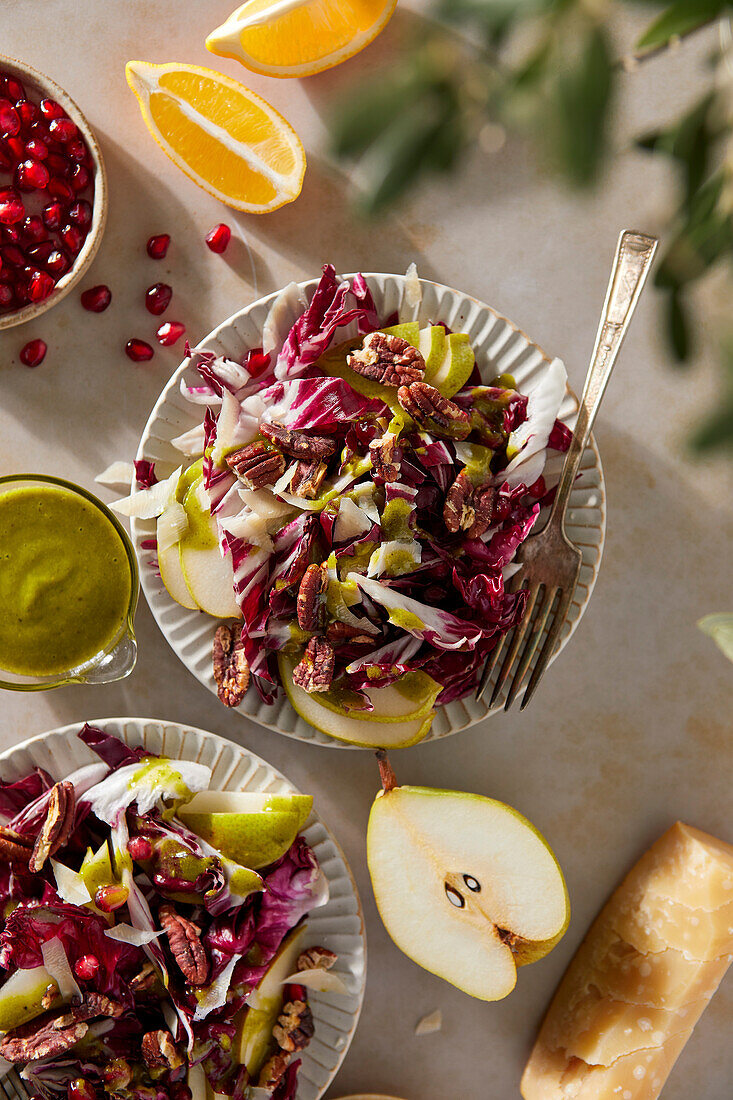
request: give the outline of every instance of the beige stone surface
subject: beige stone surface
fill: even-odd
[[[619,100],[619,149],[597,194],[579,199],[543,175],[522,143],[511,141],[494,155],[476,153],[457,177],[419,189],[388,222],[358,224],[348,203],[348,181],[327,163],[324,118],[355,78],[395,63],[400,35],[414,36],[419,20],[405,5],[377,44],[340,69],[298,83],[250,77],[233,62],[210,57],[203,47],[204,34],[229,14],[231,0],[2,0],[0,49],[26,59],[54,77],[77,99],[99,135],[110,174],[110,221],[87,286],[106,281],[114,290],[111,309],[99,316],[83,313],[74,294],[35,325],[0,335],[0,470],[56,472],[87,485],[112,459],[131,458],[151,406],[178,360],[175,351],[160,351],[150,365],[132,365],[121,350],[130,336],[151,337],[155,325],[142,304],[145,287],[163,278],[175,287],[168,318],[184,321],[194,342],[241,305],[293,278],[310,277],[329,259],[341,270],[403,271],[413,258],[422,273],[487,300],[565,361],[576,388],[582,384],[617,235],[624,226],[658,232],[666,223],[671,193],[667,168],[630,151],[630,136],[667,118],[699,94],[711,38],[702,38],[624,78]],[[330,1096],[367,1090],[422,1100],[514,1098],[535,1031],[561,973],[607,895],[642,851],[678,817],[731,842],[731,667],[693,624],[704,613],[733,606],[730,461],[692,464],[683,447],[687,431],[717,392],[711,319],[729,306],[714,279],[700,287],[700,352],[691,374],[674,372],[661,339],[660,305],[651,289],[642,300],[595,429],[607,477],[609,523],[604,562],[584,622],[525,712],[499,716],[455,738],[394,754],[394,765],[405,782],[474,790],[514,804],[548,836],[566,873],[574,913],[566,938],[547,959],[520,972],[517,988],[503,1004],[475,1003],[399,955],[379,923],[367,878],[363,834],[378,775],[369,753],[320,749],[286,740],[229,714],[179,664],[142,604],[137,617],[141,661],[132,677],[120,685],[0,697],[0,746],[5,747],[59,724],[110,715],[156,716],[187,722],[230,737],[264,756],[315,799],[351,859],[365,903],[369,941],[368,989],[361,1026]],[[231,215],[177,172],[149,139],[124,79],[123,63],[130,58],[208,63],[243,79],[281,110],[304,137],[310,164],[298,202],[260,220]],[[733,979],[727,976],[665,1086],[664,1100],[682,1100],[703,1090],[707,1100],[727,1100],[733,1075]],[[238,237],[224,258],[207,252],[202,237],[219,219],[229,222]],[[22,343],[37,335],[50,344],[45,365],[31,372],[16,361]],[[166,261],[154,264],[143,252],[149,234],[168,231],[174,239]],[[438,1006],[444,1015],[442,1032],[418,1039],[414,1024]],[[619,27],[619,42],[630,42],[641,15]]]

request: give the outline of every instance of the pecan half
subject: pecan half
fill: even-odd
[[[374,636],[367,633],[356,626],[336,620],[329,623],[326,629],[326,638],[332,643],[337,645],[342,644],[374,644]]]
[[[124,1005],[103,994],[95,992],[87,992],[81,1005],[72,1007],[71,1012],[75,1019],[86,1019],[101,1016],[112,1018],[119,1018],[125,1011]]]
[[[330,458],[336,452],[336,444],[334,440],[328,437],[313,435],[300,431],[287,429],[279,425],[263,422],[260,426],[260,434],[272,443],[284,453],[294,458],[311,462]]]
[[[158,916],[160,923],[166,934],[171,951],[182,973],[193,986],[201,986],[205,983],[210,969],[204,948],[200,941],[201,930],[191,921],[176,912],[172,905],[165,904],[160,907]]]
[[[308,642],[302,659],[293,670],[293,683],[302,688],[309,693],[328,691],[332,683],[335,664],[335,652],[331,643],[324,638],[313,637]]]
[[[398,448],[395,436],[388,434],[380,438],[373,440],[369,445],[372,468],[372,475],[374,479],[383,482],[393,482],[399,479],[401,466],[401,453]]]
[[[285,1004],[272,1033],[275,1040],[281,1049],[290,1053],[302,1050],[307,1046],[314,1033],[314,1024],[311,1009],[305,1001],[295,1000]]]
[[[131,979],[129,983],[130,989],[138,996],[152,992],[158,988],[159,984],[158,972],[152,963],[148,961],[143,966],[140,972]]]
[[[396,387],[404,386],[424,378],[425,370],[425,361],[419,350],[408,342],[396,336],[377,331],[366,336],[360,349],[355,350],[347,356],[347,363],[354,371],[367,378],[385,385]]]
[[[258,1086],[265,1089],[269,1092],[273,1093],[282,1080],[287,1070],[290,1060],[290,1055],[283,1051],[279,1051],[267,1060],[261,1069],[258,1080]]]
[[[28,864],[34,847],[34,838],[20,834],[5,826],[0,826],[0,861],[10,863],[19,863]]]
[[[36,839],[28,865],[31,872],[37,873],[42,869],[47,859],[66,843],[73,828],[76,804],[75,791],[72,783],[65,781],[55,784],[50,792],[46,815],[41,831]]]
[[[88,1032],[88,1024],[83,1021],[75,1021],[71,1016],[62,1016],[43,1021],[35,1020],[7,1032],[0,1042],[0,1056],[12,1063],[23,1063],[61,1054],[68,1050]]]
[[[306,569],[300,583],[296,603],[298,624],[302,630],[311,631],[318,629],[321,617],[321,602],[320,598],[327,588],[327,570],[325,564],[311,564]]]
[[[166,1029],[159,1029],[145,1033],[141,1043],[142,1056],[149,1069],[162,1069],[173,1070],[183,1065],[184,1061],[175,1044],[171,1033]]]
[[[436,388],[422,381],[417,381],[408,386],[402,386],[398,391],[398,400],[403,409],[421,426],[429,430],[438,430],[454,439],[465,439],[471,432],[470,415],[456,404],[443,396]]]
[[[448,492],[444,503],[443,516],[446,527],[452,534],[464,530],[470,539],[480,537],[490,527],[496,493],[492,487],[488,485],[473,487],[465,469],[459,474]]]
[[[301,953],[297,960],[296,968],[298,972],[316,969],[328,970],[332,968],[338,958],[337,954],[321,946],[314,946],[307,949]]]
[[[255,442],[227,455],[225,460],[227,464],[237,477],[249,489],[258,489],[274,483],[281,477],[285,470],[285,461],[281,452],[273,449],[260,442]]]
[[[235,623],[230,625],[222,624],[216,628],[213,646],[213,672],[217,687],[218,698],[228,707],[235,707],[240,704],[249,686],[250,672],[244,649],[241,624]]]
[[[310,499],[315,498],[327,472],[326,462],[318,461],[309,462],[305,461],[299,461],[290,482],[290,491],[299,498]]]

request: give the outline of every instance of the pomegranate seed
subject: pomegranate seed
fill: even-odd
[[[289,984],[286,988],[285,995],[286,1001],[307,1001],[307,997],[305,989],[301,984]]]
[[[157,338],[160,344],[166,347],[173,346],[184,334],[186,330],[185,325],[174,321],[165,323],[158,328],[157,333]]]
[[[172,289],[168,284],[162,283],[156,283],[148,288],[145,295],[145,304],[148,311],[154,315],[161,315],[168,307],[172,298]]]
[[[39,243],[34,244],[25,250],[26,256],[31,263],[35,265],[47,265],[48,259],[53,251],[55,246],[51,240],[44,240]]]
[[[83,1078],[79,1078],[69,1082],[67,1089],[67,1094],[68,1100],[95,1100],[96,1095],[96,1091],[92,1082]]]
[[[85,200],[77,200],[69,207],[68,216],[70,221],[84,229],[88,229],[92,222],[93,211],[90,203]]]
[[[90,954],[79,957],[74,966],[74,972],[79,979],[83,980],[92,980],[99,970],[99,960],[95,955]]]
[[[100,313],[106,310],[110,303],[112,297],[110,289],[105,285],[101,284],[89,289],[85,291],[81,294],[81,303],[84,309],[91,312]]]
[[[59,141],[64,145],[78,136],[78,130],[75,124],[71,119],[64,117],[58,117],[51,120],[49,124],[49,131],[54,140]]]
[[[262,374],[270,366],[270,354],[264,354],[261,347],[250,350],[244,365],[251,377],[255,378]]]
[[[144,837],[137,836],[130,839],[128,843],[128,851],[133,860],[140,861],[145,861],[150,859],[153,854],[153,847],[149,840]]]
[[[0,190],[0,223],[7,225],[13,225],[22,221],[25,217],[25,209],[20,196],[14,188],[5,188]]]
[[[49,155],[48,146],[38,138],[30,138],[25,145],[25,154],[29,157],[33,158],[38,161],[45,161]]]
[[[64,180],[57,177],[53,177],[48,184],[47,191],[51,197],[60,199],[66,202],[72,202],[75,196],[75,193],[71,185]]]
[[[22,160],[24,153],[24,139],[18,136],[7,138],[7,145],[15,161],[16,162]]]
[[[46,240],[47,236],[46,229],[40,216],[36,214],[26,217],[21,226],[21,231],[24,238],[35,243]]]
[[[0,239],[4,242],[10,244],[17,244],[21,242],[21,232],[19,224],[8,226],[0,225]]]
[[[49,98],[45,98],[40,101],[39,108],[42,115],[48,121],[65,117],[65,112],[61,106],[55,101]]]
[[[4,140],[0,139],[0,169],[9,169],[13,167],[15,158],[9,146]]]
[[[91,177],[89,170],[84,165],[77,163],[71,171],[70,182],[73,189],[76,193],[81,193],[90,185]]]
[[[94,898],[95,905],[104,912],[111,912],[126,904],[129,895],[129,891],[127,887],[121,884],[112,884],[101,886],[96,892]]]
[[[37,270],[33,270],[28,282],[28,297],[31,302],[39,302],[44,300],[51,294],[55,287],[55,282],[51,276],[45,272]]]
[[[55,152],[47,153],[46,165],[52,175],[57,178],[66,179],[71,175],[72,165],[70,161],[63,155]]]
[[[226,224],[220,223],[211,230],[205,239],[207,245],[212,252],[220,254],[224,253],[230,242],[231,236],[231,230]]]
[[[67,272],[72,267],[71,261],[64,251],[56,248],[48,257],[45,263],[46,269],[53,275],[59,277]]]
[[[15,103],[15,107],[20,119],[22,129],[28,129],[39,117],[39,111],[37,106],[33,103],[24,99],[20,99]]]
[[[148,361],[153,358],[154,351],[150,344],[137,338],[133,338],[128,341],[125,347],[125,351],[127,355],[132,361],[137,362]]]
[[[4,265],[17,268],[22,268],[25,264],[25,256],[23,251],[16,245],[7,245],[0,248],[0,255]]]
[[[12,103],[7,99],[0,99],[0,134],[5,137],[13,137],[19,133],[21,126],[21,121],[19,116]]]
[[[85,143],[80,137],[76,137],[67,143],[67,155],[77,162],[85,162],[87,157],[88,151]]]
[[[86,233],[76,225],[72,224],[66,224],[60,231],[59,235],[67,248],[74,256],[78,254],[82,247],[86,238]]]
[[[26,93],[23,84],[14,77],[7,75],[4,79],[4,85],[7,96],[14,102],[26,99]]]
[[[157,260],[165,258],[169,247],[171,238],[166,234],[152,236],[147,243],[147,252],[150,257]]]
[[[49,182],[50,177],[48,169],[42,162],[30,158],[23,161],[17,166],[14,178],[15,186],[22,191],[45,190]]]
[[[503,522],[507,518],[511,511],[511,502],[505,497],[499,497],[494,507],[492,518],[492,522],[498,524]]]
[[[57,201],[48,204],[42,211],[42,220],[47,229],[54,231],[59,229],[66,216],[66,208],[61,202]]]
[[[0,283],[0,309],[10,306],[14,299],[14,292],[10,284]]]
[[[25,366],[33,368],[39,366],[44,360],[47,350],[47,344],[41,339],[34,339],[25,345],[20,352],[20,360]]]
[[[39,118],[35,120],[28,129],[29,136],[34,139],[38,139],[44,142],[48,146],[52,140],[46,122]]]

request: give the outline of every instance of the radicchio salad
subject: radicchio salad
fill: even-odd
[[[484,382],[467,334],[452,332],[438,317],[425,324],[380,314],[363,275],[342,280],[328,264],[309,302],[297,283],[286,287],[271,305],[258,346],[238,362],[204,351],[188,352],[190,368],[181,381],[182,396],[202,409],[201,423],[171,442],[186,458],[167,480],[156,482],[150,462],[137,462],[138,490],[112,507],[143,520],[157,517],[157,564],[167,589],[181,603],[228,620],[217,628],[213,658],[219,696],[226,705],[238,706],[249,686],[271,703],[282,684],[296,709],[315,727],[345,741],[383,745],[412,743],[427,734],[435,707],[472,693],[489,651],[522,619],[527,593],[507,590],[516,554],[552,494],[543,478],[547,449],[566,451],[572,434],[557,418],[566,390],[566,371],[560,359],[547,363],[522,393],[508,374]],[[405,279],[406,308],[417,314],[421,285],[413,269]],[[204,531],[210,543],[206,584],[200,579]]]
[[[215,1092],[243,1100],[293,1100],[297,1093],[298,1057],[314,1032],[307,987],[346,992],[336,975],[327,972],[337,957],[323,947],[301,948],[300,933],[306,913],[328,901],[328,884],[309,845],[299,835],[280,858],[257,872],[243,867],[192,832],[177,815],[196,791],[207,791],[212,771],[201,763],[157,757],[86,724],[78,735],[100,759],[57,783],[39,767],[16,782],[0,782],[0,1010],[0,1069],[18,1068],[30,1094],[48,1100],[102,1100],[106,1096],[132,1100],[205,1100]],[[319,984],[319,974],[336,981]]]

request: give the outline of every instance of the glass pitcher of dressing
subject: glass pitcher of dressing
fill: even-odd
[[[25,474],[0,477],[0,687],[13,690],[43,690],[71,683],[106,683],[125,678],[135,666],[137,651],[133,623],[139,592],[138,568],[133,548],[121,523],[99,499],[80,487],[54,476]]]

